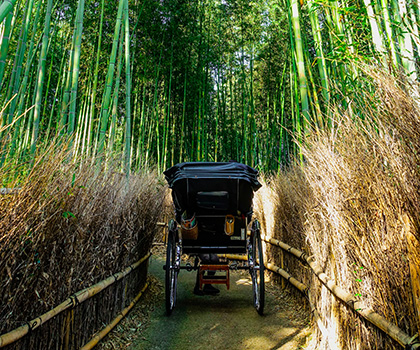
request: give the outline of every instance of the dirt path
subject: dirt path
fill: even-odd
[[[266,299],[265,315],[260,317],[252,306],[252,288],[250,284],[249,274],[241,272],[231,272],[231,284],[229,292],[224,285],[220,287],[221,293],[217,296],[195,296],[192,292],[195,281],[195,272],[188,272],[184,270],[179,273],[178,285],[177,304],[170,318],[165,315],[164,292],[157,298],[151,314],[148,327],[142,331],[141,336],[131,345],[130,350],[157,350],[176,349],[183,350],[250,349],[277,349],[286,350],[303,349],[310,334],[307,315],[308,311],[294,298],[284,293],[279,293],[277,288],[267,288]],[[164,284],[163,258],[155,257],[150,261],[149,272]]]

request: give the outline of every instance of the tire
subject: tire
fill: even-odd
[[[250,266],[250,270],[252,282],[253,290],[253,298],[254,306],[257,310],[258,314],[263,315],[265,300],[265,290],[264,271],[265,271],[260,230],[258,221],[254,221],[251,237],[251,252],[252,266]]]
[[[176,295],[178,270],[176,264],[176,245],[175,232],[170,230],[168,234],[167,249],[165,271],[165,288],[166,312],[167,316],[170,316],[174,307],[176,303]]]

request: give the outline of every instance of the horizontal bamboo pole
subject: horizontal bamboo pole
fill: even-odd
[[[18,193],[20,190],[20,188],[0,188],[0,195],[14,194],[18,194]]]
[[[288,281],[295,287],[303,293],[303,294],[308,295],[308,287],[304,284],[299,281],[295,278],[293,277],[284,270],[277,266],[271,263],[266,263],[265,265],[267,269],[276,273],[280,275]]]
[[[126,268],[125,270],[115,274],[100,282],[92,286],[77,292],[53,309],[18,328],[0,336],[0,348],[12,343],[23,337],[31,331],[37,328],[49,320],[62,312],[83,302],[97,294],[114,283],[120,280],[137,268],[150,257],[150,252],[147,255],[135,263]]]
[[[148,286],[148,283],[146,283],[142,290],[139,293],[127,307],[107,326],[90,340],[88,343],[83,346],[80,350],[89,350],[96,346],[100,340],[101,341],[119,322],[120,322],[132,308],[138,301]]]
[[[411,346],[410,349],[420,349],[420,344],[411,344],[412,338],[404,332],[398,327],[393,324],[380,315],[375,312],[370,308],[364,307],[362,303],[354,298],[354,296],[344,290],[333,282],[322,270],[318,263],[311,257],[309,257],[304,253],[276,239],[264,237],[263,240],[277,246],[294,255],[308,264],[308,265],[324,286],[335,296],[350,307],[354,311],[360,315],[365,319],[388,335],[402,346]]]
[[[242,260],[244,261],[248,260],[246,255],[230,254],[217,254],[218,257],[225,258],[231,260]]]
[[[306,255],[305,253],[300,251],[300,250],[294,248],[285,243],[275,239],[267,237],[268,236],[261,236],[262,240],[268,243],[270,243],[277,246],[290,253],[294,255],[298,258],[304,261],[306,260],[304,259]]]

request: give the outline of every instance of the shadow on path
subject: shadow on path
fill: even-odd
[[[225,286],[220,286],[221,291],[219,296],[197,296],[192,293],[195,282],[196,272],[189,272],[183,269],[178,276],[177,304],[171,316],[167,317],[165,311],[164,292],[151,315],[150,325],[144,332],[139,340],[129,348],[133,350],[160,350],[173,349],[186,350],[209,349],[213,350],[238,349],[251,349],[266,350],[273,349],[290,350],[301,349],[309,334],[308,320],[302,317],[302,312],[295,312],[291,304],[266,292],[266,303],[264,316],[259,316],[253,306],[252,297],[252,290],[248,273],[231,271],[231,283],[229,292]],[[153,257],[149,267],[149,272],[156,277],[164,284],[164,272],[163,268],[164,260],[158,257]]]

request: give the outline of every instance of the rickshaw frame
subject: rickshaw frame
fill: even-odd
[[[164,172],[167,181],[172,191],[173,202],[175,207],[175,219],[171,219],[168,225],[168,231],[166,243],[166,261],[163,267],[165,271],[165,302],[167,315],[171,314],[176,304],[177,281],[180,270],[192,271],[199,269],[198,254],[241,254],[246,262],[239,266],[235,261],[228,267],[233,270],[240,269],[248,270],[251,276],[253,293],[253,304],[259,314],[263,314],[265,298],[264,267],[261,237],[261,227],[257,219],[252,220],[252,203],[253,193],[262,186],[258,181],[258,172],[249,166],[236,162],[222,163],[193,162],[178,164]],[[188,213],[196,216],[198,228],[198,236],[194,239],[183,239],[181,224],[181,215]],[[226,220],[227,216],[234,217],[234,231],[226,233],[226,228],[223,224]],[[196,257],[194,265],[189,263],[182,265],[180,256],[184,253]]]

